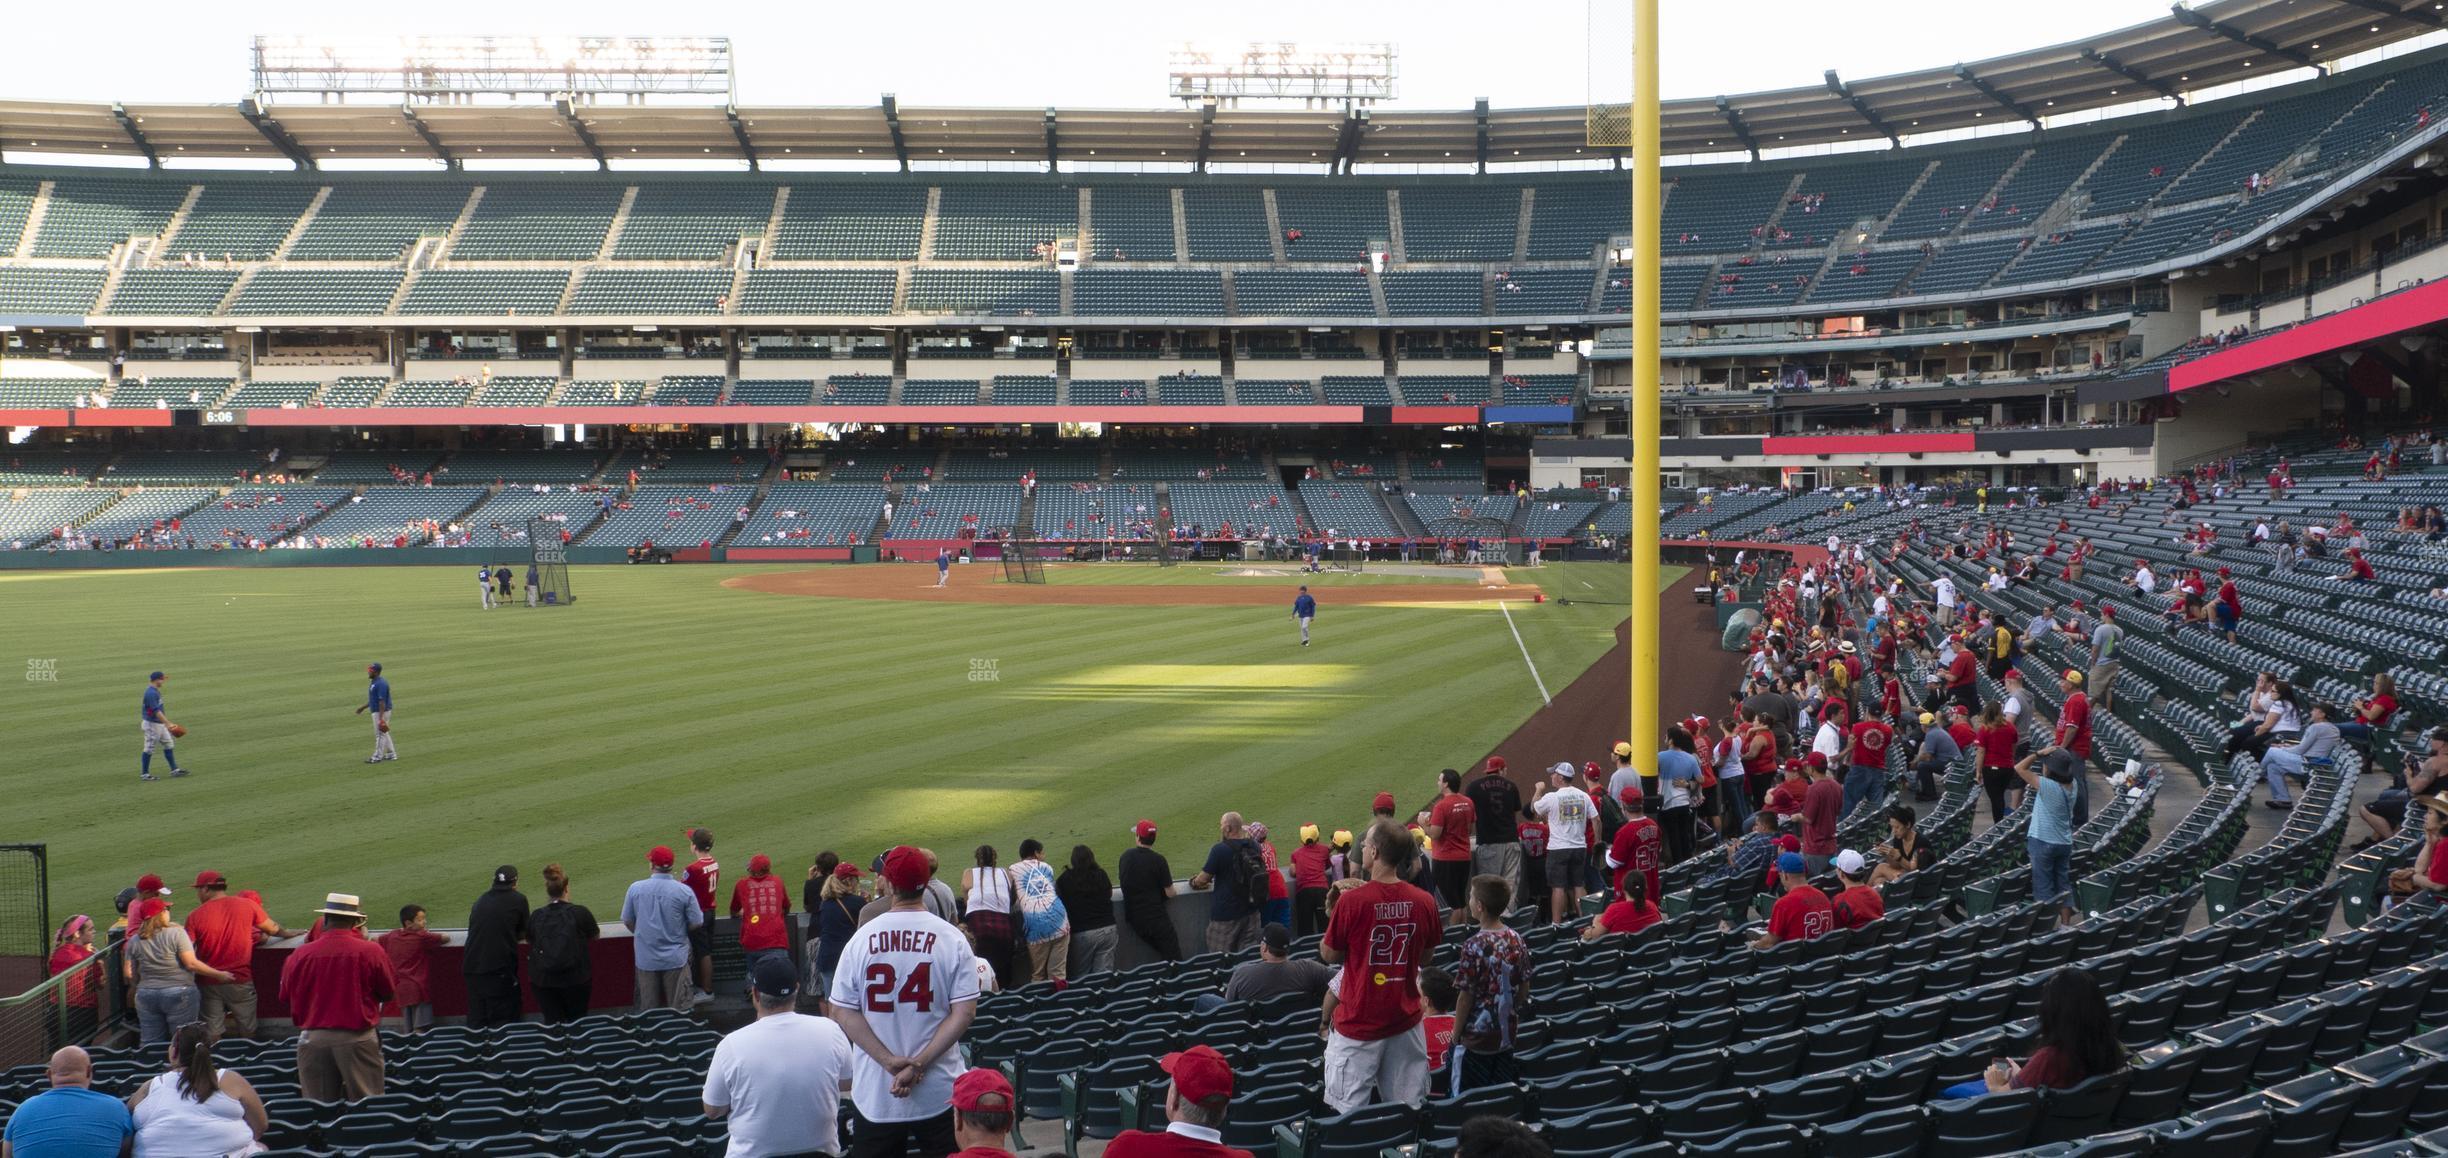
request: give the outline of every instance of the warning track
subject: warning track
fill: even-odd
[[[1129,606],[1269,606],[1285,602],[1291,593],[1278,583],[1226,584],[1077,585],[1004,583],[993,569],[956,568],[950,586],[936,588],[934,567],[903,565],[843,565],[741,576],[722,580],[722,586],[777,595],[977,604]],[[1331,597],[1336,603],[1348,605],[1431,604],[1532,600],[1542,593],[1536,585],[1431,583],[1336,586]],[[1066,567],[1048,566],[1048,578],[1057,580]]]

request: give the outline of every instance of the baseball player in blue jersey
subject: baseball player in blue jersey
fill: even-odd
[[[946,549],[939,548],[938,556],[936,560],[939,575],[936,587],[940,588],[948,586],[948,578],[952,560],[951,553]]]
[[[175,757],[174,742],[178,732],[184,732],[165,715],[162,689],[166,676],[162,671],[153,671],[148,678],[148,686],[143,694],[140,719],[143,736],[143,745],[140,757],[140,778],[148,782],[160,779],[149,772],[153,750],[158,744],[174,778],[188,775],[188,769],[182,768]]]
[[[493,609],[496,605],[492,576],[492,572],[489,566],[480,566],[478,574],[482,609]]]
[[[1315,615],[1316,603],[1307,586],[1302,585],[1293,603],[1293,614],[1299,626],[1302,646],[1309,646],[1312,621]]]
[[[367,667],[369,682],[366,703],[356,710],[359,715],[371,711],[374,717],[376,735],[374,752],[365,762],[369,764],[398,759],[391,735],[389,721],[393,704],[390,686],[382,674],[382,664],[374,663]]]

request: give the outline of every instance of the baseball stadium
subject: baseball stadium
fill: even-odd
[[[22,671],[0,704],[0,1155],[847,1155],[851,1158],[1980,1158],[2448,1154],[2448,830],[2448,10],[2429,0],[2099,0],[2123,22],[1970,13],[1877,67],[1719,96],[1676,78],[1674,65],[1758,36],[1820,71],[1809,16],[1660,21],[1657,0],[1530,8],[1573,84],[1473,72],[1491,97],[1446,96],[1462,16],[1361,2],[1393,40],[1182,44],[1159,94],[1109,54],[965,88],[915,40],[854,67],[993,101],[868,100],[722,35],[248,35],[244,73],[0,82],[0,626]]]

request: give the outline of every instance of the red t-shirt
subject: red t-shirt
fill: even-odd
[[[1524,857],[1535,859],[1544,857],[1547,851],[1548,837],[1548,827],[1542,822],[1531,821],[1519,823],[1516,827],[1517,837]]]
[[[1875,768],[1884,768],[1886,761],[1886,750],[1893,733],[1891,726],[1872,718],[1855,724],[1851,730],[1856,748],[1852,763]]]
[[[719,867],[717,860],[712,855],[703,855],[682,870],[680,878],[696,895],[700,909],[710,916],[715,912]]]
[[[1295,849],[1291,857],[1294,877],[1294,887],[1300,889],[1322,889],[1328,886],[1328,868],[1332,854],[1325,844],[1313,842],[1304,844]]]
[[[2090,708],[2087,696],[2078,690],[2068,696],[2061,709],[2056,743],[2076,755],[2087,759],[2091,753],[2091,727],[2089,723]]]
[[[1795,781],[1781,780],[1767,791],[1762,809],[1780,817],[1791,816],[1801,811],[1806,788]]]
[[[2375,727],[2384,726],[2398,708],[2397,700],[2392,695],[2380,694],[2368,697],[2368,704],[2377,714],[2366,722]]]
[[[1970,750],[1977,742],[1976,730],[1967,722],[1959,718],[1945,726],[1951,738],[1956,741],[1959,750]]]
[[[1845,889],[1830,901],[1836,927],[1846,929],[1859,928],[1883,917],[1884,911],[1883,894],[1868,885],[1857,885]]]
[[[1472,856],[1472,837],[1475,827],[1475,805],[1469,797],[1460,793],[1452,793],[1438,798],[1430,813],[1430,823],[1440,827],[1441,834],[1433,839],[1430,851],[1431,859],[1439,861],[1469,861]]]
[[[763,877],[747,876],[735,882],[730,902],[730,914],[740,918],[739,940],[742,950],[780,949],[787,947],[789,934],[788,915],[790,911],[789,890],[778,877],[769,874]]]
[[[1816,888],[1806,884],[1788,890],[1775,904],[1770,915],[1769,929],[1778,942],[1806,940],[1826,934],[1836,927],[1831,904],[1828,898]]]
[[[1802,810],[1803,817],[1802,834],[1803,852],[1809,855],[1832,856],[1837,852],[1836,831],[1843,812],[1843,787],[1834,778],[1822,778],[1813,781],[1804,792]]]
[[[1774,770],[1776,761],[1776,748],[1773,738],[1773,730],[1765,724],[1746,725],[1743,731],[1746,755],[1743,764],[1746,777],[1756,775],[1766,775]],[[1755,737],[1760,738],[1757,753],[1751,752]]]
[[[2014,725],[2002,722],[1979,730],[1977,740],[1982,753],[1983,766],[1990,768],[2011,767],[2015,762],[2013,753],[2020,734]]]
[[[1167,1131],[1148,1131],[1126,1130],[1107,1143],[1104,1151],[1116,1158],[1253,1158],[1249,1152]],[[980,1154],[1004,1155],[1004,1151],[983,1151],[972,1149],[953,1158],[974,1157]]]
[[[428,930],[393,929],[375,939],[391,967],[395,983],[395,999],[400,1006],[430,1002],[429,973],[432,951],[448,942],[448,938]]]
[[[1420,1023],[1422,1012],[1416,972],[1440,942],[1437,903],[1427,893],[1408,883],[1371,882],[1346,892],[1335,901],[1322,943],[1344,955],[1333,1029],[1344,1037],[1361,1041],[1379,1040],[1401,1034]]]
[[[2434,884],[2448,885],[2448,836],[2434,842],[2431,862],[2428,875]]]
[[[231,974],[237,982],[247,982],[252,980],[251,965],[258,923],[268,919],[262,907],[255,902],[234,894],[225,894],[199,905],[184,922],[199,959],[210,966]]]
[[[1634,815],[1619,829],[1609,849],[1610,860],[1616,867],[1610,879],[1618,896],[1624,894],[1624,879],[1628,873],[1637,870],[1643,875],[1647,896],[1653,904],[1659,895],[1659,878],[1662,855],[1662,831],[1655,820],[1645,815]]]
[[[1969,650],[1959,650],[1949,667],[1947,685],[1950,689],[1973,684],[1977,677],[1979,663]]]
[[[1455,1032],[1455,1017],[1449,1014],[1426,1016],[1422,1021],[1429,1067],[1432,1071],[1444,1068],[1453,1043]]]
[[[1662,912],[1653,904],[1637,905],[1629,901],[1618,901],[1608,906],[1599,918],[1599,924],[1611,934],[1627,934],[1636,933],[1663,921]]]
[[[2357,557],[2352,560],[2352,574],[2356,579],[2367,580],[2375,578],[2375,570],[2367,558]]]

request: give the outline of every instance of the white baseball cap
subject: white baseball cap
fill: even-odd
[[[1865,860],[1858,851],[1847,849],[1838,853],[1833,860],[1833,865],[1838,871],[1847,875],[1859,874],[1865,866]]]
[[[1560,761],[1549,768],[1549,775],[1564,777],[1568,779],[1578,776],[1578,770],[1570,761]]]

